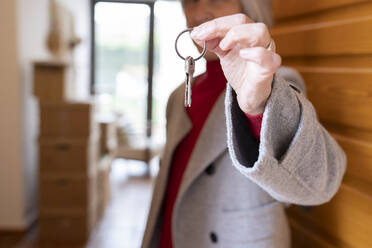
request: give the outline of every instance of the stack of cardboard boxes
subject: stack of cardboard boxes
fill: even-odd
[[[98,193],[97,180],[100,144],[99,137],[100,130],[98,124],[94,119],[93,104],[87,103],[67,102],[66,92],[68,65],[63,63],[38,62],[34,64],[34,93],[39,100],[40,112],[39,160],[40,168],[39,180],[40,192],[40,242],[45,243],[85,243],[97,220]]]
[[[117,135],[116,130],[117,128],[115,119],[111,118],[100,118],[99,122],[101,138],[100,139],[100,157],[101,157],[98,168],[98,211],[97,211],[99,218],[103,216],[105,210],[111,198],[110,175],[111,165],[116,156],[117,145]]]

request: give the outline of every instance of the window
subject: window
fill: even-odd
[[[121,123],[129,128],[131,134],[136,136],[135,141],[142,141],[152,136],[152,145],[161,146],[165,141],[165,112],[167,100],[171,92],[185,80],[184,63],[176,54],[174,48],[174,41],[179,32],[186,28],[185,19],[180,1],[157,1],[155,5],[153,2],[107,1],[93,1],[93,11],[94,21],[92,28],[94,40],[93,46],[92,88],[97,100],[99,112],[104,115],[114,113],[120,117]],[[180,40],[179,46],[183,54],[197,56],[198,52],[191,40],[185,34]],[[205,64],[199,61],[196,65],[196,75],[205,70]]]

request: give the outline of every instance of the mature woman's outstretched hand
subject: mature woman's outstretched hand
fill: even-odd
[[[226,78],[237,94],[237,100],[239,105],[243,112],[251,115],[255,115],[263,113],[266,102],[271,92],[271,85],[274,74],[281,64],[281,57],[274,52],[266,49],[271,40],[269,31],[266,25],[262,23],[256,23],[244,14],[236,14],[228,16],[220,17],[204,23],[194,28],[191,34],[191,38],[201,47],[206,40],[207,49],[213,52],[218,56]]]

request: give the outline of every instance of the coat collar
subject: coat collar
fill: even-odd
[[[188,115],[184,106],[184,102],[182,100],[184,97],[185,84],[182,84],[175,92],[174,99],[171,104],[170,116],[168,118],[167,123],[167,136],[166,145],[164,149],[164,154],[162,164],[161,166],[166,167],[161,170],[167,174],[169,170],[174,150],[177,146],[192,128],[192,123]]]

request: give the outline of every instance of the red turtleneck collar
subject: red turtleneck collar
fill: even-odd
[[[219,60],[215,60],[211,61],[206,61],[206,72],[196,78],[192,88],[191,101],[192,102],[191,107],[185,109],[186,110],[194,126],[197,122],[197,124],[202,126],[215,102],[219,96],[224,90],[226,86],[227,81],[225,77],[221,66]]]
[[[219,59],[211,61],[206,61],[206,71],[198,77],[195,80],[193,87],[194,87],[196,91],[200,84],[201,83],[207,87],[206,85],[212,84],[220,86],[225,86],[225,85],[227,81],[224,75]]]

